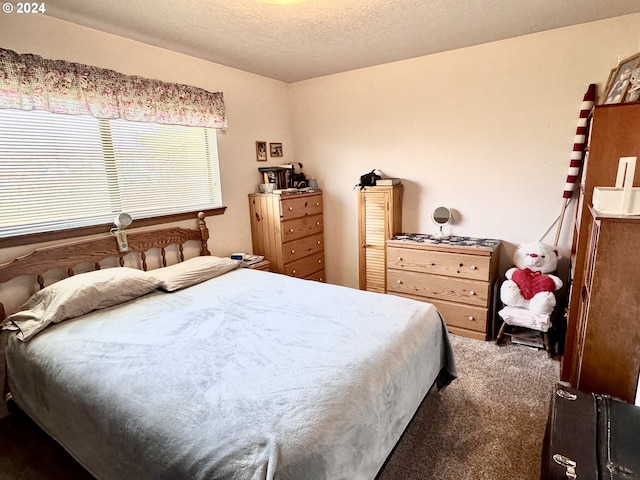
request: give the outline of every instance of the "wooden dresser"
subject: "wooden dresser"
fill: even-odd
[[[566,336],[561,366],[561,380],[569,382],[572,386],[576,386],[577,364],[577,337],[578,319],[580,314],[579,307],[581,300],[581,286],[585,283],[583,279],[590,219],[589,207],[592,203],[593,190],[595,186],[615,186],[619,157],[632,156],[640,157],[640,102],[621,104],[595,106],[591,123],[591,130],[580,184],[571,253],[571,264],[569,288],[569,302],[567,315]],[[640,186],[640,169],[636,168],[634,186]]]
[[[402,184],[390,186],[371,186],[360,189],[358,195],[359,249],[359,288],[363,290],[386,293],[386,241],[402,231],[402,197],[404,188]]]
[[[610,215],[600,215],[590,207],[589,232],[579,301],[575,365],[572,386],[583,391],[613,395],[634,404],[640,369],[640,216],[629,217]]]
[[[323,226],[323,204],[321,190],[307,193],[275,194],[249,194],[253,253],[264,256],[270,263],[270,271],[280,273],[299,278],[321,281],[325,281]]]
[[[492,338],[493,332],[495,284],[499,263],[499,240],[464,237],[452,237],[438,238],[431,235],[419,234],[404,234],[395,236],[387,242],[387,292],[394,294],[432,303],[436,306],[444,318],[450,332],[464,336],[484,340]]]

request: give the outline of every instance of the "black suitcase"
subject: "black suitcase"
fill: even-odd
[[[542,453],[541,480],[575,479],[580,480],[640,480],[640,407],[629,404],[610,396],[580,392],[558,384],[554,387]]]

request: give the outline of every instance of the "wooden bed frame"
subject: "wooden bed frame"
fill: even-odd
[[[66,271],[66,276],[72,276],[76,267],[81,264],[93,264],[93,268],[98,271],[101,267],[100,262],[108,258],[118,258],[119,266],[124,266],[126,256],[132,254],[137,255],[140,259],[143,270],[147,270],[147,253],[153,249],[159,249],[161,258],[161,266],[167,266],[166,249],[173,245],[177,245],[179,261],[184,261],[184,244],[189,241],[196,241],[200,243],[200,255],[210,255],[208,248],[209,231],[206,225],[205,214],[201,211],[197,216],[197,229],[188,229],[179,227],[127,233],[128,251],[124,252],[118,251],[116,239],[110,234],[97,238],[65,243],[37,249],[30,253],[16,258],[8,263],[0,264],[0,284],[22,275],[35,276],[40,289],[44,288],[45,284],[44,276],[48,271],[61,269]],[[0,300],[0,321],[4,320],[7,316],[2,302]]]

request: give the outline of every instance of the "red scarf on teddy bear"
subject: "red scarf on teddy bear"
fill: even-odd
[[[554,292],[556,287],[552,278],[540,272],[527,269],[519,269],[514,272],[511,279],[517,284],[523,296],[526,300],[530,300],[536,294],[540,292]]]

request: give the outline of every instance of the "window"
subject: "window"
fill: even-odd
[[[55,231],[111,223],[118,212],[126,211],[136,219],[218,208],[222,206],[221,190],[215,129],[100,119],[89,116],[54,114],[49,112],[0,109],[0,238]]]

